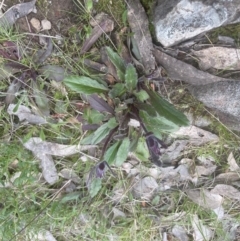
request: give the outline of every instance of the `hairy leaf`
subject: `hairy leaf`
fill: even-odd
[[[137,73],[135,68],[132,64],[128,64],[127,68],[126,69],[125,77],[125,81],[127,89],[131,92],[135,89],[137,85],[138,79]]]
[[[82,118],[88,122],[86,123],[93,124],[99,124],[103,121],[104,117],[104,115],[98,111],[94,109],[90,108],[86,108],[84,111]]]
[[[119,146],[121,143],[121,141],[119,141],[115,143],[109,148],[108,149],[105,154],[104,156],[104,160],[110,165],[115,161]]]
[[[79,93],[86,94],[102,93],[103,92],[108,91],[108,88],[94,80],[90,78],[83,76],[67,76],[64,80],[64,82],[70,89],[75,91]]]
[[[140,109],[140,116],[147,129],[149,132],[153,132],[157,137],[161,139],[162,134],[165,133],[170,133],[179,129],[179,126],[178,126],[172,122],[158,115],[156,117],[152,117],[148,115],[145,111],[141,111]]]
[[[116,127],[118,124],[115,118],[113,117],[114,118],[110,118],[107,124],[108,127],[108,128],[112,129]]]
[[[116,83],[113,87],[111,91],[110,90],[109,95],[112,99],[113,98],[119,97],[126,92],[126,89],[124,84],[122,83]]]
[[[109,58],[114,65],[116,67],[118,76],[121,81],[124,81],[124,77],[126,68],[124,62],[122,58],[109,47],[106,47],[106,50]]]
[[[118,149],[117,155],[116,156],[116,160],[115,162],[116,166],[121,166],[127,158],[129,150],[130,145],[130,141],[129,138],[125,137]]]
[[[94,133],[93,137],[92,138],[91,144],[97,144],[101,142],[109,133],[110,132],[110,128],[108,127],[108,123],[106,123],[104,124],[97,129]]]
[[[140,90],[139,92],[134,92],[134,94],[137,98],[138,100],[142,102],[147,100],[149,97],[148,93],[144,90]]]
[[[155,109],[161,117],[163,117],[170,121],[179,126],[188,126],[189,124],[189,122],[187,118],[183,113],[179,111],[171,104],[167,101],[165,100],[159,95],[157,93],[150,90],[146,88],[145,90],[146,90],[150,97],[150,102]]]
[[[91,182],[89,190],[90,195],[92,198],[96,196],[100,190],[102,186],[102,180],[99,178],[94,178]]]

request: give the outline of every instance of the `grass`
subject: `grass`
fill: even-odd
[[[51,110],[54,114],[56,103],[60,101],[61,113],[65,115],[58,122],[40,126],[35,126],[25,123],[19,123],[15,118],[8,116],[3,101],[0,108],[0,134],[2,138],[0,145],[0,236],[2,241],[18,240],[34,240],[34,236],[41,231],[49,230],[58,241],[101,240],[119,240],[123,241],[134,240],[163,240],[164,232],[170,232],[173,225],[180,225],[184,226],[192,241],[192,215],[197,214],[204,224],[212,229],[215,233],[215,240],[230,240],[225,234],[222,225],[217,219],[215,214],[195,204],[187,197],[183,191],[178,189],[167,192],[156,192],[154,201],[148,203],[134,198],[131,193],[132,179],[126,177],[126,173],[120,168],[113,170],[118,174],[114,178],[109,171],[103,181],[103,187],[97,196],[91,199],[89,195],[85,184],[86,174],[95,163],[91,158],[86,162],[81,161],[82,154],[67,158],[63,157],[54,159],[59,172],[64,168],[73,169],[79,176],[81,180],[74,192],[68,192],[64,186],[68,180],[60,178],[59,182],[51,186],[46,184],[41,177],[38,161],[30,152],[25,149],[19,139],[27,140],[31,137],[40,137],[48,141],[66,144],[78,144],[82,134],[79,123],[74,122],[75,114],[78,110],[75,103],[81,99],[75,93],[67,92],[63,85],[44,82],[43,88],[50,100]],[[203,155],[209,155],[214,157],[219,166],[225,166],[228,154],[233,151],[239,161],[239,153],[237,156],[238,139],[215,119],[210,129],[221,137],[219,143],[191,149],[193,158]],[[58,54],[51,57],[49,63],[59,64],[70,69],[75,73],[87,74],[80,61],[74,60],[78,57],[79,44],[66,39],[62,47],[56,46]],[[105,0],[98,3],[97,10],[105,10],[116,18],[119,29],[124,26],[123,16],[126,6],[124,1],[118,1],[117,5],[110,4],[110,1]],[[12,31],[0,33],[0,41],[8,40],[16,41],[24,47],[24,36]],[[22,91],[22,95],[17,97],[16,102],[31,106],[30,82],[26,82],[29,88]],[[199,115],[205,115],[212,119],[200,103],[191,101],[191,105],[186,107]],[[237,203],[228,202],[225,207],[239,220],[239,207]],[[124,198],[117,202],[112,199],[118,187],[123,187]],[[3,100],[10,81],[5,80],[0,83],[1,101]],[[27,54],[22,62],[31,67],[31,59]],[[175,214],[182,212],[187,212],[183,218],[172,218]],[[77,29],[70,29],[69,37],[76,35]],[[183,106],[190,102],[187,96],[179,106]],[[81,38],[85,39],[88,29],[84,29]],[[81,17],[85,21],[90,18],[87,14]],[[121,216],[115,209],[123,212],[125,216]],[[96,43],[101,45],[106,42],[103,36],[102,42]],[[37,48],[34,44],[32,48]]]

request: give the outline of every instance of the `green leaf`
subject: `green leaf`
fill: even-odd
[[[111,117],[107,123],[108,125],[107,124],[108,128],[112,129],[116,127],[118,124],[115,118],[116,117],[112,117],[112,119]]]
[[[90,13],[92,11],[93,7],[93,1],[91,0],[85,0],[85,8],[88,13]]]
[[[151,132],[152,132],[160,139],[162,138],[162,134],[165,133],[170,133],[175,131],[180,128],[179,127],[179,126],[168,120],[158,115],[155,117],[150,116],[144,111],[140,111],[140,113],[139,114],[148,131]]]
[[[119,141],[115,143],[109,148],[108,149],[105,154],[104,156],[104,160],[110,165],[114,163],[118,150],[119,146],[121,143],[121,141]]]
[[[157,113],[155,109],[150,105],[145,103],[138,102],[133,104],[138,108],[139,112],[141,110],[147,112],[147,114],[154,117],[155,116],[157,116]]]
[[[142,137],[140,138],[139,139],[135,153],[136,153],[140,155],[146,159],[148,159],[150,155],[149,156],[149,151],[146,143],[145,138]]]
[[[124,77],[126,68],[125,69],[125,64],[122,58],[109,47],[106,47],[106,51],[108,55],[109,58],[116,68],[118,76],[121,81],[124,81]]]
[[[100,93],[107,91],[108,91],[108,88],[94,80],[90,78],[83,76],[67,76],[63,81],[70,89],[75,91],[79,93],[87,94]]]
[[[136,133],[132,133],[133,137],[129,147],[129,151],[132,152],[134,152],[136,149],[138,144],[139,138],[139,137]]]
[[[80,144],[85,145],[90,145],[94,136],[94,133],[91,133],[91,134],[87,136],[80,141]]]
[[[126,86],[129,92],[131,92],[135,89],[137,85],[138,79],[137,73],[135,68],[132,64],[128,64],[127,69],[126,67],[125,80]]]
[[[122,14],[122,20],[125,27],[127,24],[127,10],[125,10]]]
[[[159,95],[157,93],[150,90],[146,88],[146,90],[150,97],[150,101],[152,105],[161,117],[165,117],[168,120],[179,126],[188,126],[189,124],[189,122],[187,118],[183,113],[179,111],[171,104],[169,102],[165,100]]]
[[[148,93],[144,90],[140,90],[139,92],[134,91],[134,93],[133,93],[137,98],[138,100],[142,102],[146,101],[149,97]]]
[[[73,200],[76,202],[79,198],[81,196],[81,192],[80,191],[76,191],[76,192],[69,193],[61,199],[60,203],[66,203],[70,201],[74,201]]]
[[[110,90],[109,95],[111,98],[115,98],[120,96],[126,92],[125,85],[126,84],[120,83],[116,83],[113,87],[111,91]]]
[[[32,84],[32,88],[35,101],[37,105],[38,109],[42,115],[47,116],[49,116],[50,115],[49,100],[46,93],[45,92],[38,82],[32,81],[31,84]]]
[[[102,186],[102,180],[100,178],[96,178],[92,180],[90,186],[89,191],[90,195],[92,198],[96,196],[100,190]]]
[[[86,108],[84,111],[83,116],[82,116],[84,120],[85,120],[90,124],[98,124],[104,119],[104,115],[98,111],[94,109],[90,108]]]
[[[108,123],[106,123],[104,124],[97,129],[93,134],[94,134],[92,138],[91,144],[97,144],[101,142],[109,133],[110,132],[110,128],[108,127]]]
[[[121,166],[127,158],[129,150],[130,145],[130,141],[129,138],[125,137],[118,149],[117,155],[116,156],[116,160],[115,162],[116,166]]]

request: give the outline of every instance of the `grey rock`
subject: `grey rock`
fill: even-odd
[[[155,8],[154,15],[154,23],[157,40],[166,47],[172,46],[196,36],[200,34],[215,28],[229,24],[236,23],[240,21],[240,7],[239,0],[230,0],[232,1],[221,0],[217,1],[213,0],[158,0]]]
[[[239,106],[240,94],[240,81],[225,81],[199,86],[189,86],[188,88],[193,96],[203,103],[208,107],[215,111],[215,112],[223,123],[227,125],[231,129],[240,131],[240,125],[239,121],[240,117],[240,110]]]

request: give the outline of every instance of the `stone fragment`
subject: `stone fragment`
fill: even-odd
[[[37,32],[40,31],[41,27],[41,25],[40,21],[36,18],[32,18],[30,21],[30,22],[33,27]]]
[[[45,19],[41,21],[42,29],[43,30],[50,30],[51,28],[51,22],[49,20]]]

